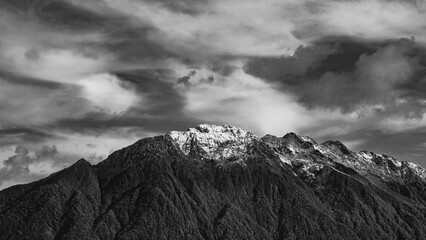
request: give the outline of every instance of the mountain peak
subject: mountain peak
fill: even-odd
[[[264,142],[276,153],[278,158],[283,162],[298,171],[303,168],[305,173],[314,176],[313,172],[320,168],[331,165],[340,164],[353,169],[361,175],[379,177],[384,180],[387,179],[401,179],[401,162],[389,156],[363,151],[357,153],[350,151],[341,141],[329,141],[319,144],[309,137],[298,135],[293,132],[285,134],[281,139],[271,135],[267,135],[260,139],[253,134],[243,129],[229,125],[222,125],[222,126],[206,124],[202,124],[186,131],[171,131],[165,135],[184,155],[196,157],[202,159],[209,159],[217,161],[220,163],[224,160],[234,159],[232,162],[246,160],[253,145],[252,141],[260,141]],[[408,167],[423,179],[426,175],[426,170],[413,163]]]
[[[219,125],[205,124],[201,124],[193,128],[189,128],[188,131],[190,131],[194,129],[200,132],[207,133],[223,133],[228,132],[240,133],[244,133],[248,132],[240,128],[230,125]]]
[[[299,143],[310,142],[308,143],[316,144],[316,142],[311,138],[307,136],[302,136],[297,134],[293,132],[292,132],[285,134],[283,137],[285,140]]]
[[[299,135],[295,134],[294,132],[290,132],[290,133],[285,134],[282,138],[287,141],[289,141],[299,143],[303,143],[303,140],[301,139]]]
[[[342,142],[338,141],[327,141],[321,144],[324,146],[328,146],[327,147],[335,149],[339,151],[343,154],[347,155],[351,154],[351,152]]]
[[[201,156],[207,158],[212,159],[221,158],[240,157],[245,154],[247,144],[259,138],[257,136],[240,128],[229,125],[222,125],[222,126],[206,124],[202,124],[194,128],[190,128],[186,131],[172,131],[166,134],[179,148],[186,156],[200,151]]]

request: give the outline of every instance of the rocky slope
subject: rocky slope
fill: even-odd
[[[247,131],[230,126],[201,125],[183,132],[172,131],[163,136],[143,139],[128,147],[115,152],[98,165],[93,165],[82,159],[70,167],[39,181],[6,189],[0,192],[0,239],[334,239],[426,239],[426,171],[413,163],[399,161],[389,156],[362,151],[358,153],[350,151],[341,142],[331,141],[320,144],[309,138],[290,133],[281,138],[269,135],[259,138]]]

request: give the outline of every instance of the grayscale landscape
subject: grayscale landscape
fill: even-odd
[[[422,0],[88,0],[0,0],[0,239],[201,239],[206,240],[245,239],[426,239],[426,6]]]

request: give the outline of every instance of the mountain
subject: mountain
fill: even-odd
[[[130,146],[112,153],[108,158],[96,165],[92,165],[83,159],[68,168],[53,174],[46,178],[29,184],[13,186],[0,192],[0,239],[202,239],[206,240],[227,239],[426,239],[426,171],[416,164],[397,160],[389,156],[364,151],[352,152],[339,141],[329,141],[320,144],[309,138],[290,133],[282,137],[267,135],[260,138],[249,132],[232,126],[217,126],[204,124],[186,131],[173,131],[161,136],[143,139]]]

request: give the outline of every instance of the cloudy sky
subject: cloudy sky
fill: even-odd
[[[268,133],[281,136],[290,131],[310,136],[320,142],[329,139],[340,140],[353,150],[368,150],[391,155],[426,166],[426,119],[426,3],[419,0],[145,0],[0,0],[0,160],[4,160],[0,173],[0,189],[15,184],[36,180],[69,165],[83,157],[96,164],[112,151],[126,146],[143,137],[158,135],[171,130],[184,130],[202,123],[229,124],[244,128],[260,136]]]

